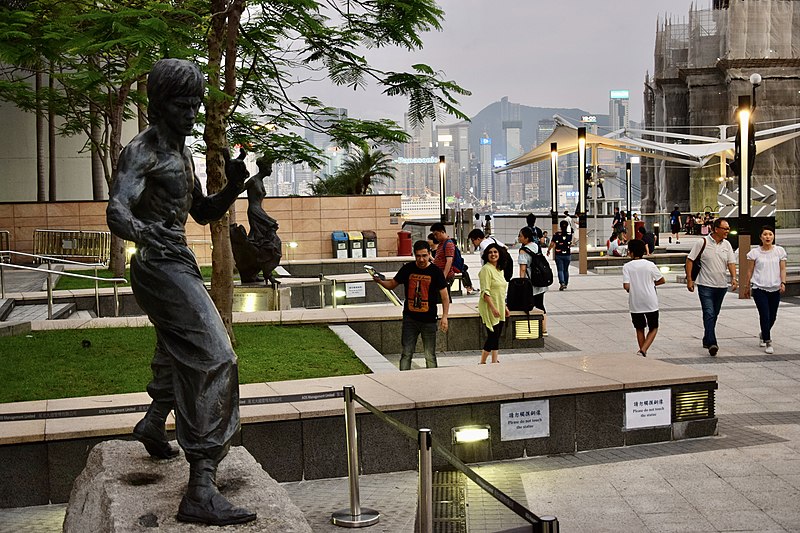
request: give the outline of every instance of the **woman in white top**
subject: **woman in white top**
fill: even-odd
[[[774,245],[775,236],[774,229],[770,226],[763,226],[760,234],[761,246],[752,249],[747,253],[748,267],[745,288],[745,296],[749,298],[751,293],[758,310],[760,322],[760,346],[765,348],[765,353],[772,354],[773,350],[770,331],[775,322],[781,295],[785,292],[786,282],[786,268],[787,254],[783,247]]]

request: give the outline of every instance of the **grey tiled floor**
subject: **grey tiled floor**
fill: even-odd
[[[717,330],[721,353],[712,360],[701,347],[702,327],[697,295],[689,293],[682,284],[660,286],[661,328],[648,356],[694,367],[719,375],[716,410],[719,417],[719,435],[713,437],[500,462],[477,466],[478,472],[539,515],[556,515],[563,532],[765,531],[784,532],[800,531],[800,327],[800,300],[789,297],[782,303],[773,333],[775,354],[770,356],[757,346],[758,321],[754,303],[730,293],[726,296]],[[630,353],[633,358],[637,348],[620,275],[573,275],[567,291],[546,294],[550,351],[501,353],[501,362],[525,358],[573,356],[577,353]],[[413,531],[416,502],[416,473],[404,472],[361,477],[361,504],[382,512],[381,522],[367,530],[400,533]],[[332,512],[348,506],[347,479],[330,479],[283,484],[295,502],[302,508],[315,531],[341,531],[328,523]],[[522,524],[517,517],[468,482],[468,508],[470,532],[488,532]],[[0,511],[0,532],[59,532],[64,506],[49,506]],[[478,364],[479,347],[474,352],[442,354],[440,366]],[[476,257],[466,254],[468,262],[477,269]]]

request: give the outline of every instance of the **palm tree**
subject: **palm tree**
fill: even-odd
[[[369,194],[374,185],[383,184],[390,179],[394,179],[394,168],[391,155],[380,150],[372,150],[368,149],[358,149],[347,156],[345,160],[334,175],[323,178],[309,186],[313,195],[362,195]]]

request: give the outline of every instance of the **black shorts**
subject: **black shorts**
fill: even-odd
[[[658,310],[646,313],[631,313],[632,322],[636,330],[644,330],[646,326],[650,330],[657,329],[659,326],[658,322],[659,314]]]
[[[681,229],[680,224],[672,224],[671,227],[671,232],[674,234],[678,234],[680,230]]]

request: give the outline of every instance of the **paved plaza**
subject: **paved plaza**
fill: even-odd
[[[800,531],[800,298],[784,298],[773,333],[775,353],[768,356],[758,345],[758,320],[754,303],[730,293],[726,296],[717,330],[721,351],[712,359],[701,346],[702,324],[697,294],[688,292],[683,284],[671,282],[659,288],[661,328],[648,356],[714,373],[720,377],[715,406],[719,422],[719,436],[500,462],[477,466],[476,471],[539,515],[557,515],[562,532],[666,532],[733,531],[774,532]],[[567,292],[551,291],[545,296],[549,336],[541,350],[500,354],[501,361],[609,353],[636,353],[637,345],[627,309],[627,298],[619,274],[577,276],[575,267]],[[416,472],[361,476],[361,504],[382,511],[382,520],[367,531],[400,533],[413,531],[416,502]],[[329,523],[331,513],[349,505],[346,478],[284,483],[292,499],[302,509],[315,532],[342,531]],[[65,504],[17,509],[0,509],[0,533],[60,532]],[[469,481],[467,488],[468,531],[490,532],[525,524]],[[477,365],[480,353],[478,345],[473,352],[439,354],[439,366]],[[476,279],[479,266],[477,256],[467,255]],[[462,300],[478,302],[476,295]],[[425,360],[414,359],[416,369]]]

